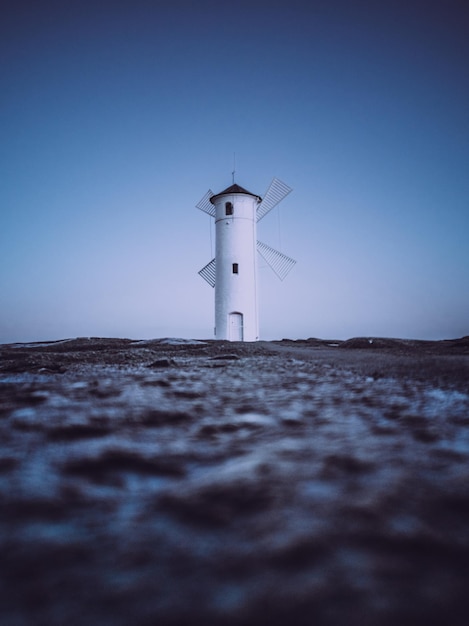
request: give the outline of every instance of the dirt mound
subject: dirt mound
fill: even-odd
[[[438,342],[453,351],[463,353],[469,354],[469,336],[465,336],[459,339],[449,340]]]
[[[384,350],[399,353],[405,353],[420,352],[429,354],[458,353],[465,354],[469,353],[469,337],[464,337],[459,339],[443,340],[436,341],[408,339],[369,337],[356,337],[340,342],[340,347],[346,349]]]
[[[371,350],[384,349],[398,352],[407,351],[414,349],[416,345],[416,342],[390,338],[362,337],[358,337],[356,338],[351,338],[340,343],[340,348],[347,349],[364,349]]]

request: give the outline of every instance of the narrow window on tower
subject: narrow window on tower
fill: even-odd
[[[225,205],[225,215],[228,216],[233,215],[233,206],[231,202],[226,202]]]
[[[233,263],[232,266],[232,272],[233,274],[237,274],[239,273],[238,270],[238,263]]]

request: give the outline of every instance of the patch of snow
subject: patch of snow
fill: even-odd
[[[67,339],[49,342],[43,342],[23,343],[19,343],[9,344],[8,347],[16,349],[21,348],[40,348],[58,345],[73,341],[75,341],[74,337]]]
[[[156,341],[161,344],[174,345],[203,345],[207,343],[205,341],[188,339],[180,338],[165,338]]]
[[[435,388],[427,391],[427,395],[436,400],[444,402],[453,401],[463,401],[468,400],[468,394],[462,393],[458,391],[454,390],[446,390],[438,388]]]

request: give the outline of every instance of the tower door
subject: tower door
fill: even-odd
[[[237,312],[233,312],[229,314],[229,337],[230,341],[243,341],[243,314]]]

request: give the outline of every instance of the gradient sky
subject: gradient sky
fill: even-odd
[[[298,261],[283,283],[261,262],[260,327],[261,339],[323,337],[386,336],[434,339],[469,335],[469,9],[466,1],[240,1],[21,1],[4,3],[0,23],[0,343],[85,336],[213,338],[214,292],[197,273],[211,258],[211,218],[194,207],[209,187],[216,193],[230,185],[235,151],[237,183],[262,196],[274,175],[293,187],[293,192],[259,224],[258,238]]]

